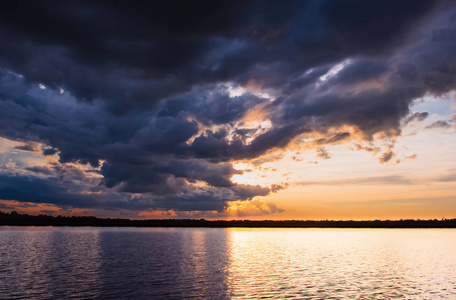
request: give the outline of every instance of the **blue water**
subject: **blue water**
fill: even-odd
[[[0,299],[177,299],[181,298],[212,299],[292,298],[317,299],[456,299],[456,230],[424,229],[218,229],[192,228],[110,228],[0,227]]]

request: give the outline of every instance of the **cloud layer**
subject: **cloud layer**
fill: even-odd
[[[454,4],[444,1],[197,1],[172,1],[148,3],[137,1],[64,1],[5,4],[1,12],[0,37],[0,137],[20,143],[14,149],[60,158],[52,165],[27,165],[20,174],[3,167],[0,199],[49,203],[78,207],[143,210],[152,209],[187,211],[225,211],[229,201],[248,200],[278,191],[286,185],[263,186],[233,183],[230,177],[244,173],[231,166],[234,161],[252,160],[299,143],[314,149],[320,158],[331,159],[324,146],[353,141],[370,143],[379,137],[393,139],[400,136],[402,124],[424,120],[429,113],[409,113],[412,101],[427,94],[440,95],[454,89],[456,82],[456,29]],[[390,145],[377,159],[384,164],[395,157]],[[63,175],[76,171],[80,174],[64,181]],[[69,164],[74,164],[73,171],[68,171]],[[445,127],[436,123],[429,127]]]

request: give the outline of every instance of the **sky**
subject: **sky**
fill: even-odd
[[[3,2],[0,15],[0,211],[58,215],[86,215],[119,218],[292,219],[436,219],[456,217],[456,46],[456,3],[449,1],[248,1],[19,1]]]

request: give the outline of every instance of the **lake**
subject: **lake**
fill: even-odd
[[[212,299],[292,298],[314,299],[456,299],[456,229],[305,229],[177,228],[7,227],[0,227],[0,299],[177,299],[181,298]]]

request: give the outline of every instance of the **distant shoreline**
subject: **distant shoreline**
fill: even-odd
[[[70,217],[64,216],[34,215],[20,214],[15,212],[9,213],[0,212],[0,226],[67,226],[74,227],[79,226],[102,227],[196,227],[219,228],[231,228],[235,227],[244,228],[456,228],[456,219],[426,220],[416,220],[412,219],[400,220],[375,220],[353,221],[331,220],[321,220],[319,221],[311,220],[223,220],[187,219],[161,219],[139,220],[102,218],[79,216],[74,216]]]

